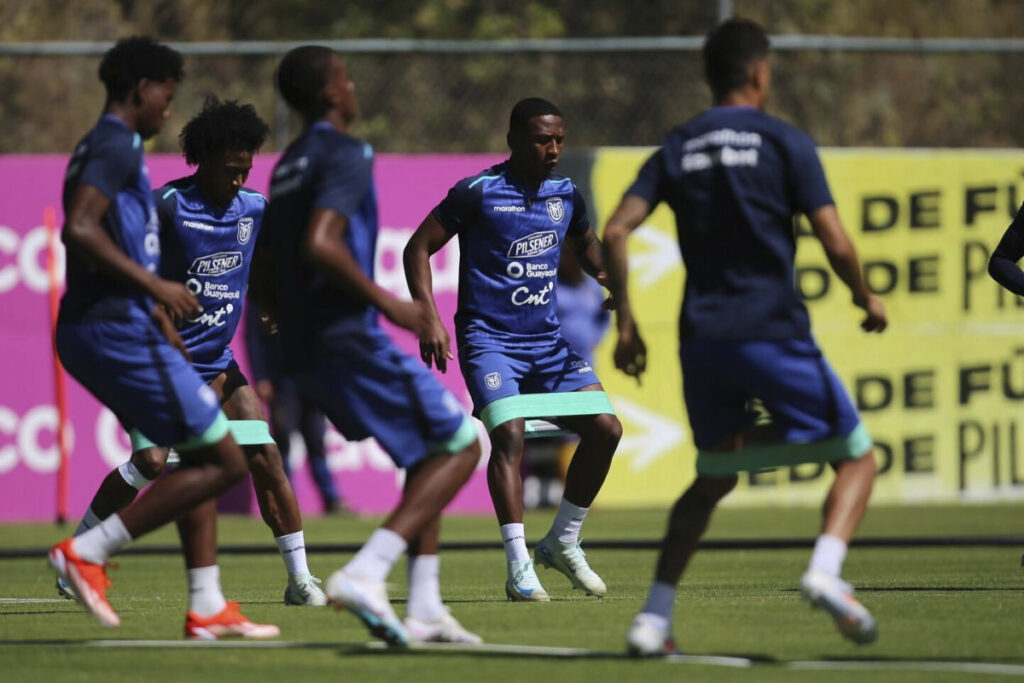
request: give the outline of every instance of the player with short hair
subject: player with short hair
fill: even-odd
[[[460,365],[477,413],[490,434],[492,450],[488,466],[488,482],[506,551],[507,567],[506,596],[512,601],[549,601],[549,595],[540,584],[526,546],[520,464],[523,455],[526,418],[551,418],[582,437],[568,470],[563,498],[549,532],[535,548],[535,561],[565,574],[574,587],[600,597],[607,591],[604,581],[589,567],[578,541],[581,525],[606,476],[621,435],[621,426],[591,367],[562,337],[556,309],[556,280],[560,250],[564,241],[589,275],[604,281],[600,244],[589,224],[582,195],[568,177],[553,173],[564,145],[565,120],[556,106],[540,98],[526,98],[512,108],[507,141],[511,152],[509,160],[459,182],[419,226],[404,251],[405,268],[413,298],[429,305],[430,325],[420,336],[421,359],[444,372],[451,357],[449,335],[442,324],[433,297],[429,257],[458,234],[460,250],[459,304],[455,319]]]
[[[216,393],[236,439],[245,451],[263,519],[272,530],[289,574],[283,602],[288,605],[326,605],[326,597],[308,570],[300,512],[278,449],[270,435],[260,401],[235,362],[229,344],[241,320],[252,253],[262,223],[266,202],[262,194],[244,187],[255,155],[266,139],[270,129],[251,106],[209,98],[202,109],[181,131],[180,142],[187,164],[197,167],[195,174],[172,181],[153,193],[161,228],[161,277],[183,283],[197,297],[203,312],[185,321],[178,331],[195,370]],[[106,477],[77,529],[77,536],[132,502],[140,490],[154,481],[167,463],[168,449],[154,446],[137,428],[131,432],[133,456]],[[220,612],[224,604],[216,579],[210,578],[208,590],[201,583],[206,576],[217,573],[215,535],[216,503],[211,501],[183,518],[179,528],[186,551],[191,601],[190,612],[201,618]]]
[[[328,579],[326,592],[333,605],[351,610],[376,636],[395,646],[414,640],[479,643],[481,638],[465,630],[442,604],[439,581],[439,532],[441,511],[472,474],[481,454],[475,427],[454,396],[414,359],[401,352],[378,324],[380,312],[396,325],[419,333],[429,320],[421,304],[396,300],[373,281],[377,229],[377,206],[372,174],[373,154],[371,146],[347,133],[358,111],[353,84],[339,55],[324,46],[303,46],[286,53],[277,70],[277,84],[285,101],[305,121],[302,133],[290,144],[275,167],[265,228],[259,238],[250,292],[279,327],[287,368],[302,393],[313,400],[346,438],[356,440],[374,436],[396,465],[407,470],[402,500],[352,560]],[[409,554],[409,594],[405,623],[398,620],[388,600],[385,580],[401,553]]]
[[[245,457],[232,436],[216,395],[178,350],[182,344],[171,321],[199,315],[199,302],[184,284],[159,278],[160,246],[159,223],[144,159],[142,141],[160,131],[182,72],[182,55],[143,36],[121,40],[105,54],[98,72],[108,91],[103,117],[77,146],[68,166],[63,195],[66,218],[62,236],[68,250],[67,290],[61,302],[55,342],[61,360],[70,373],[114,413],[127,429],[137,429],[158,445],[173,445],[181,455],[181,467],[154,483],[147,495],[79,536],[63,540],[50,550],[49,561],[103,626],[118,626],[119,618],[106,599],[106,560],[131,540],[212,501],[245,474]],[[272,637],[278,634],[277,626],[254,624],[241,614],[236,603],[227,603],[222,610],[201,622],[208,638],[227,633],[249,637]]]
[[[737,472],[809,462],[830,463],[837,475],[824,505],[822,530],[800,587],[805,598],[831,614],[844,637],[866,643],[876,639],[876,623],[839,575],[848,543],[866,508],[876,471],[872,442],[844,388],[812,338],[808,314],[794,286],[795,214],[806,214],[833,268],[851,291],[854,304],[865,311],[864,331],[881,332],[887,324],[884,306],[867,288],[855,249],[840,222],[814,143],[804,132],[763,112],[770,82],[769,40],[757,23],[732,18],[710,31],[703,48],[706,75],[715,105],[669,133],[662,147],[648,159],[607,224],[603,239],[611,289],[618,300],[616,366],[638,379],[646,367],[646,350],[631,311],[627,285],[626,239],[662,200],[675,212],[679,243],[687,272],[680,330],[685,402],[698,451],[697,477],[672,510],[648,600],[628,631],[627,644],[633,654],[660,654],[674,649],[671,618],[677,585],[718,501],[737,484]],[[756,430],[745,406],[758,398],[771,414],[771,425]]]

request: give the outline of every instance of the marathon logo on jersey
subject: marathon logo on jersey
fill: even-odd
[[[517,259],[537,257],[557,247],[559,243],[557,233],[552,230],[533,233],[511,243],[507,257]]]
[[[486,375],[484,379],[486,387],[491,390],[496,390],[501,387],[502,383],[501,377],[499,372],[493,372]]]
[[[220,252],[200,257],[194,260],[188,272],[191,275],[214,277],[218,277],[242,268],[243,256],[241,252],[233,251],[231,252]]]
[[[183,227],[194,229],[206,232],[212,232],[215,228],[211,225],[202,222],[189,220],[183,220],[182,223]]]
[[[546,207],[549,218],[556,223],[560,223],[564,217],[564,207],[561,197],[548,199],[546,201]]]
[[[252,217],[243,217],[238,221],[237,232],[237,239],[240,244],[246,244],[250,239],[253,233],[254,221]]]

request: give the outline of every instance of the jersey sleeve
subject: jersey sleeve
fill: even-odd
[[[451,234],[457,234],[472,224],[479,212],[480,200],[479,193],[475,192],[467,180],[463,180],[450,189],[446,197],[433,209],[432,213],[444,229]]]
[[[84,163],[79,183],[91,185],[96,188],[109,200],[113,201],[118,193],[122,190],[131,176],[139,170],[141,164],[142,142],[135,136],[118,136],[107,137],[97,142]]]
[[[153,199],[155,204],[161,232],[172,229],[174,224],[174,215],[177,203],[176,194],[176,190],[169,186],[164,186],[153,191]]]
[[[588,219],[586,202],[582,194],[574,184],[573,186],[573,213],[570,219],[568,230],[569,234],[585,234],[591,227]]]
[[[626,192],[627,195],[635,195],[647,201],[653,208],[667,196],[665,190],[668,184],[667,146],[663,146],[649,157],[640,170],[636,179]]]
[[[994,251],[990,260],[988,271],[991,277],[1008,290],[1019,296],[1024,296],[1024,274],[1017,264],[1024,256],[1024,205],[1022,205]]]
[[[820,208],[834,203],[816,147],[810,137],[802,133],[797,133],[790,142],[790,181],[792,194],[797,209],[807,215]]]
[[[357,213],[371,187],[372,179],[372,150],[368,144],[343,147],[329,154],[314,185],[312,209],[332,209],[349,219]]]

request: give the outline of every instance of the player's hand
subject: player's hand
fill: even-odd
[[[615,366],[627,375],[636,378],[638,385],[641,384],[641,376],[646,369],[646,346],[634,324],[620,330],[614,354]]]
[[[886,329],[888,322],[884,305],[878,297],[874,295],[869,295],[865,301],[859,306],[865,311],[866,315],[861,324],[862,329],[867,332],[873,332],[880,333]]]
[[[430,327],[426,334],[420,334],[420,350],[421,358],[428,368],[431,367],[432,362],[441,373],[446,373],[447,367],[447,361],[454,358],[450,350],[450,337],[440,320],[436,316],[432,316]]]
[[[392,299],[386,309],[382,311],[390,322],[413,333],[421,339],[430,329],[432,317],[425,303],[418,301],[404,301]]]
[[[183,321],[194,317],[203,312],[198,300],[183,284],[160,278],[156,278],[151,287],[151,294],[157,303],[161,304],[166,308],[168,313],[175,324],[179,324]]]
[[[618,309],[618,301],[613,293],[609,291],[609,295],[602,304],[602,308],[605,310],[612,311]],[[609,290],[608,283],[608,277],[605,271],[601,271],[595,278],[599,284],[607,290]]]
[[[152,316],[161,332],[172,346],[181,353],[185,360],[191,363],[191,357],[184,343],[168,313],[160,304],[154,307]]]
[[[268,335],[277,335],[279,330],[275,319],[269,314],[262,311],[259,316],[259,322],[264,332]]]

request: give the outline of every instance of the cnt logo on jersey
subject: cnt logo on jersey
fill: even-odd
[[[564,216],[564,206],[561,197],[546,199],[546,207],[549,218],[556,223],[560,223]]]
[[[243,217],[238,221],[237,232],[237,239],[240,244],[246,244],[250,239],[253,233],[254,221],[252,217]]]

